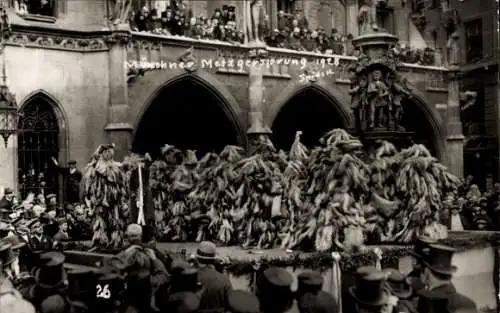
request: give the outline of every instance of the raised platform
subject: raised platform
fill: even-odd
[[[454,278],[454,283],[458,290],[474,300],[479,308],[490,310],[496,311],[496,291],[494,278],[498,278],[498,242],[500,238],[500,232],[488,232],[472,231],[470,232],[451,232],[445,243],[452,245],[457,249],[453,262],[459,269]],[[228,258],[230,263],[226,268],[235,289],[249,289],[249,276],[252,272],[254,263],[258,261],[272,265],[287,268],[295,277],[306,269],[314,269],[323,272],[325,280],[324,291],[334,293],[337,288],[334,282],[335,278],[332,272],[332,259],[330,253],[322,253],[288,252],[281,249],[257,250],[246,250],[239,247],[218,247],[220,256]],[[397,268],[404,273],[408,273],[411,268],[411,260],[408,253],[413,247],[404,245],[376,245],[368,248],[380,248],[383,252],[382,266]],[[65,251],[67,263],[87,267],[97,267],[104,259],[112,257],[112,253],[98,253],[81,251],[89,249],[89,242],[73,246],[81,250]],[[355,268],[362,265],[374,264],[375,259],[373,253],[351,255],[343,254],[341,261],[343,290],[352,283],[352,274]],[[180,253],[184,250],[188,253],[194,253],[197,247],[197,243],[157,243],[158,249],[174,254]],[[298,312],[292,308],[293,313]]]

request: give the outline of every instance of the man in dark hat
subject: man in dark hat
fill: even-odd
[[[456,313],[461,312],[476,313],[478,312],[475,304],[471,299],[457,292],[451,280],[458,267],[452,265],[452,260],[455,250],[454,248],[440,244],[431,244],[429,247],[429,253],[423,260],[423,277],[426,289],[418,291],[419,300],[418,301],[418,312],[426,313],[427,312],[443,312]]]
[[[316,271],[306,271],[299,274],[297,278],[298,282],[298,286],[296,295],[298,300],[298,298],[307,293],[311,293],[315,294],[319,293],[322,289],[324,281],[323,277],[320,272]]]
[[[291,286],[293,282],[293,278],[289,272],[281,268],[274,267],[270,267],[260,274],[257,280],[257,289],[256,294],[260,303],[260,308],[262,313],[283,313],[289,310],[293,303],[293,293],[291,290]]]
[[[221,18],[220,20],[223,25],[226,25],[229,20],[229,6],[227,5],[223,5],[222,8]]]
[[[355,303],[357,313],[379,313],[384,306],[388,305],[390,295],[385,287],[385,283],[387,275],[373,266],[359,267],[356,273],[356,280],[355,285],[349,288],[349,292]]]
[[[81,303],[87,306],[92,300],[95,297],[96,275],[95,271],[89,269],[83,268],[81,269],[73,269],[67,273],[68,281],[68,289],[67,293],[68,297],[72,302],[73,304],[77,303]]]
[[[15,198],[14,192],[10,187],[9,189],[8,187],[4,189],[4,195],[0,200],[0,210],[5,210],[7,217],[12,211],[14,206]]]
[[[387,273],[386,287],[392,295],[398,298],[398,302],[392,311],[395,313],[418,313],[415,308],[411,300],[413,292],[412,288],[409,283],[408,279],[402,273],[395,269],[387,269],[383,271]]]
[[[237,21],[236,20],[235,12],[236,10],[235,6],[231,5],[230,7],[229,5],[228,12],[228,20],[233,22]]]
[[[414,248],[410,253],[413,257],[413,269],[408,275],[409,280],[413,291],[414,292],[413,296],[416,296],[417,292],[425,287],[423,282],[421,280],[421,276],[423,268],[422,260],[428,255],[429,249],[430,244],[436,243],[436,241],[426,236],[421,236],[417,238],[415,243]]]
[[[220,260],[217,256],[217,252],[214,244],[209,242],[201,242],[197,250],[195,256],[199,269],[199,278],[203,288],[200,301],[200,310],[222,310],[227,307],[227,295],[232,289],[232,285],[228,277],[216,270],[216,265]]]
[[[247,291],[243,290],[234,290],[228,293],[228,308],[229,313],[260,313],[260,304],[256,296]]]
[[[65,203],[75,204],[80,202],[80,183],[82,179],[82,173],[78,170],[76,161],[72,160],[68,162],[68,167],[64,167],[60,166],[57,160],[53,156],[52,160],[54,164],[59,171],[65,178]]]
[[[33,303],[36,308],[40,308],[41,302],[48,297],[54,295],[65,295],[67,284],[67,276],[64,267],[65,256],[58,252],[48,252],[40,255],[40,263],[38,267],[34,272],[35,280],[35,285],[25,291],[24,297],[28,300]]]

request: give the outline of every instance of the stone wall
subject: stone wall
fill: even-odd
[[[107,52],[86,53],[24,47],[8,46],[6,51],[8,86],[15,95],[19,106],[22,107],[24,101],[38,91],[43,91],[54,99],[67,120],[61,123],[67,127],[67,136],[69,150],[66,155],[59,155],[60,160],[74,159],[80,164],[86,164],[88,157],[93,151],[97,145],[105,141],[104,127],[107,119],[107,107],[109,94],[108,81],[108,57]]]

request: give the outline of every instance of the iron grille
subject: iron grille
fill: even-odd
[[[41,100],[38,101],[34,100],[26,105],[23,110],[19,122],[18,150],[19,186],[23,199],[30,191],[38,193],[43,191],[45,195],[52,193],[58,194],[58,171],[51,163],[51,157],[57,157],[59,152],[59,130],[57,117],[51,105],[45,101]]]

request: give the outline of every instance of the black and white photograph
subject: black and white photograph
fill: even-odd
[[[0,0],[0,313],[500,313],[500,15],[498,0]]]

